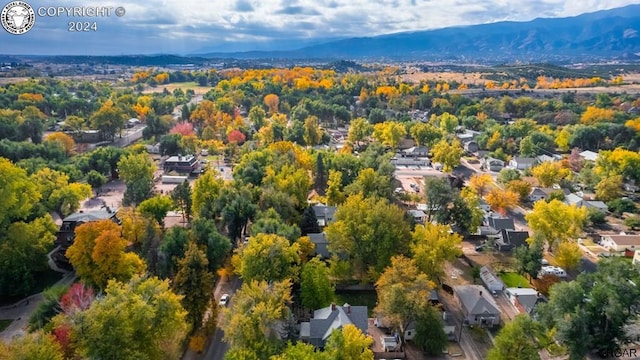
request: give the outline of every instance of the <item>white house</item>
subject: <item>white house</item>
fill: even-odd
[[[525,170],[534,166],[536,162],[536,158],[522,157],[513,157],[509,162],[508,166],[513,169],[521,170]]]
[[[412,217],[417,224],[424,224],[425,220],[426,220],[427,216],[425,212],[421,210],[408,210],[408,212]]]
[[[601,245],[611,251],[619,252],[623,252],[627,249],[631,250],[635,250],[640,249],[640,235],[631,235],[622,234],[618,235],[601,235]]]
[[[635,250],[634,255],[632,262],[633,265],[637,265],[640,264],[640,250]]]

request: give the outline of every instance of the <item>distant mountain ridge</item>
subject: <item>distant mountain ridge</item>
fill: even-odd
[[[222,58],[298,58],[383,59],[464,60],[511,61],[516,60],[527,61],[600,59],[623,59],[640,60],[640,4],[564,18],[541,18],[526,22],[500,22],[488,24],[454,27],[432,30],[401,33],[370,37],[350,38],[306,47],[291,51],[264,51],[200,54],[199,56]]]

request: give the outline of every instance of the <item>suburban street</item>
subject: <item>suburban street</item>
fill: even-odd
[[[229,347],[227,343],[223,341],[224,333],[218,326],[211,338],[209,345],[203,354],[202,359],[213,360],[223,360],[226,353]],[[231,295],[227,307],[232,306],[235,292],[241,287],[242,283],[241,279],[236,276],[231,276],[228,281],[219,281],[214,291],[215,304],[216,304],[221,295],[226,293]],[[220,315],[218,316],[218,322],[219,324]]]

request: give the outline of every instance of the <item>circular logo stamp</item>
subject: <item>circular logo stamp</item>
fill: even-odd
[[[4,6],[0,15],[0,21],[3,28],[8,32],[12,34],[19,35],[24,34],[30,30],[35,24],[35,13],[32,7],[27,3],[23,1],[12,1]]]

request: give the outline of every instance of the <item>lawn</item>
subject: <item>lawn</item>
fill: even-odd
[[[0,332],[4,331],[13,321],[14,320],[8,319],[0,319]]]
[[[343,306],[346,302],[347,303],[354,306],[368,306],[368,316],[372,318],[373,310],[376,306],[377,300],[377,295],[375,291],[353,291],[338,290],[336,293],[336,304]]]
[[[531,286],[526,278],[516,273],[510,272],[507,272],[500,274],[500,277],[505,284],[506,287],[511,287],[518,288],[516,287],[525,288],[530,288]]]

